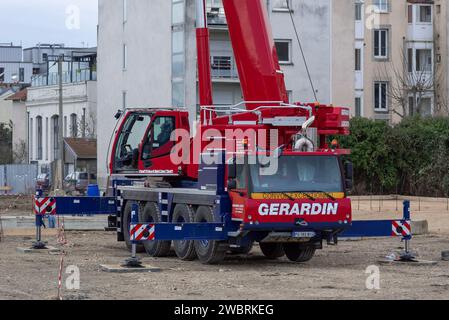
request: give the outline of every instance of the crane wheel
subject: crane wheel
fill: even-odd
[[[295,262],[306,262],[312,259],[315,253],[316,249],[314,246],[304,246],[303,244],[295,243],[284,243],[283,247],[286,255],[289,260]]]
[[[195,250],[198,257],[201,263],[206,264],[218,264],[224,260],[226,253],[226,249],[227,247],[225,243],[219,241],[205,240],[195,240],[194,243]],[[204,206],[200,206],[197,210],[195,216],[195,222],[200,223],[212,223],[215,221],[213,211],[211,207]]]
[[[281,243],[261,243],[263,242],[259,243],[260,247],[261,250],[265,257],[273,260],[284,256],[284,251],[283,247]]]
[[[171,241],[144,241],[143,245],[147,254],[153,257],[165,257],[169,255],[171,246]],[[157,204],[153,202],[148,202],[140,212],[139,217],[139,221],[143,223],[161,223],[161,216]]]
[[[196,258],[196,254],[194,246],[194,241],[183,240],[181,241],[173,241],[174,249],[176,254],[181,260],[188,261],[192,261]],[[188,205],[184,204],[177,204],[174,209],[172,221],[174,223],[190,223],[194,222],[195,217],[195,213],[192,207]]]
[[[122,218],[123,228],[123,234],[127,249],[131,252],[132,244],[130,238],[130,234],[131,214],[133,202],[129,201],[127,201],[123,214],[123,220]],[[137,244],[136,247],[136,252],[141,253],[145,252],[145,247],[141,244]]]

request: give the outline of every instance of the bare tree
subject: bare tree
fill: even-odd
[[[27,145],[25,141],[21,139],[19,142],[14,145],[13,152],[13,159],[14,163],[18,164],[22,164],[26,163],[28,158],[28,154]]]
[[[85,118],[77,119],[76,124],[76,130],[72,130],[73,128],[71,124],[69,127],[70,132],[75,132],[77,136],[78,137],[82,137],[92,139],[96,139],[97,135],[96,128],[96,118],[95,114],[91,111],[89,111]]]
[[[383,64],[378,68],[376,76],[380,79],[390,79],[390,85],[387,95],[392,101],[392,112],[403,118],[409,115],[420,114],[423,112],[422,108],[424,107],[423,98],[428,97],[429,94],[435,95],[435,87],[441,80],[442,73],[434,67],[432,71],[427,68],[425,63],[416,66],[409,58],[407,54],[408,50],[403,48],[401,51],[401,57],[400,61],[391,60]],[[409,97],[413,97],[413,109],[409,107]]]

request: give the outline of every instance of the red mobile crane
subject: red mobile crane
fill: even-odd
[[[184,260],[192,260],[198,257],[201,262],[211,264],[220,262],[228,251],[242,253],[249,252],[254,242],[258,242],[263,253],[267,258],[274,259],[286,255],[291,261],[300,262],[308,261],[326,240],[328,244],[336,244],[339,236],[389,236],[393,235],[410,236],[409,218],[405,213],[402,221],[352,222],[351,203],[346,193],[352,186],[352,165],[348,162],[344,165],[341,157],[350,153],[346,150],[340,150],[335,142],[328,146],[328,136],[349,135],[349,108],[328,106],[317,104],[290,103],[270,28],[266,5],[263,0],[223,0],[231,40],[238,68],[244,102],[235,106],[213,107],[209,47],[209,38],[204,0],[197,0],[197,26],[198,72],[201,109],[200,120],[196,133],[191,139],[188,112],[184,109],[129,109],[116,117],[120,120],[110,152],[110,183],[106,198],[36,198],[36,212],[38,216],[45,212],[60,214],[103,214],[115,211],[109,223],[117,228],[118,240],[125,241],[129,249],[134,241],[141,241],[137,248],[154,257],[167,256],[172,244],[178,257]],[[132,219],[133,213],[138,212],[138,221]]]
[[[188,203],[177,203],[175,195],[166,220],[156,209],[159,204],[150,202],[149,193],[158,192],[145,187],[128,186],[120,188],[124,205],[122,233],[130,245],[127,227],[129,221],[132,201],[138,201],[142,209],[141,222],[192,222],[204,216],[206,222],[222,222],[225,215],[230,215],[232,223],[238,226],[234,238],[236,248],[250,248],[252,241],[261,241],[261,247],[266,255],[273,258],[284,253],[292,260],[306,260],[311,258],[316,248],[320,248],[323,239],[331,241],[351,223],[351,207],[345,193],[351,182],[351,167],[346,166],[347,180],[339,157],[348,152],[327,146],[326,137],[330,135],[344,135],[349,133],[349,109],[314,104],[290,104],[269,23],[266,6],[262,0],[223,0],[231,40],[238,68],[245,103],[236,106],[218,109],[213,107],[209,47],[209,38],[204,0],[197,3],[197,38],[199,87],[201,108],[199,129],[191,144],[188,163],[172,163],[170,154],[176,142],[163,133],[168,128],[170,133],[176,129],[189,130],[189,121],[187,112],[183,110],[128,110],[123,117],[111,154],[110,168],[112,177],[162,177],[166,187],[177,194],[192,192],[181,187],[188,184],[201,193],[210,192],[215,196],[221,192],[229,198],[229,208],[214,215],[215,206],[203,206],[192,197]],[[195,146],[200,146],[200,152],[204,156],[212,142],[219,143],[216,138],[227,139],[228,132],[237,130],[256,133],[267,141],[270,130],[277,130],[277,141],[272,141],[267,153],[274,153],[276,147],[283,154],[275,159],[282,169],[268,176],[262,176],[256,172],[264,167],[257,162],[259,142],[243,135],[247,140],[243,157],[239,158],[240,165],[228,165],[237,152],[227,149],[226,165],[208,167],[196,158]],[[175,250],[181,258],[192,258],[197,253],[201,260],[208,262],[220,260],[224,251],[217,248],[209,257],[203,257],[199,243],[194,250],[194,241],[181,244],[175,241]],[[143,245],[152,256],[166,255],[170,245],[170,241],[154,241]],[[316,146],[307,135],[307,131],[315,133]],[[302,226],[313,231],[290,233]],[[204,133],[211,131],[215,134],[204,139]],[[234,134],[233,142],[238,143],[239,138]],[[190,247],[185,256],[185,246]]]

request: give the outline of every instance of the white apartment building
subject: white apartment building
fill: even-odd
[[[109,141],[116,123],[113,115],[117,109],[129,107],[159,107],[182,106],[189,110],[191,122],[196,119],[198,107],[195,25],[195,0],[99,0],[98,55],[98,112],[104,116],[98,127],[99,138],[98,145],[99,180],[104,183],[107,173],[106,165]],[[340,0],[337,6],[333,0],[289,0],[290,12],[286,0],[266,0],[281,66],[285,74],[287,88],[292,101],[314,102],[315,98],[309,82],[290,16],[291,13],[296,24],[313,80],[319,102],[340,105],[352,104],[354,100],[354,86],[352,81],[354,58],[354,42],[352,37],[341,37],[342,34],[354,34],[354,22],[348,18],[348,12],[354,12],[354,0]],[[238,75],[221,0],[207,0],[207,12],[210,34],[213,93],[215,104],[234,104],[240,102],[242,98]]]

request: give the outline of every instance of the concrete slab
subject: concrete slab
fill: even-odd
[[[149,265],[142,264],[142,266],[137,268],[131,268],[126,266],[120,265],[100,265],[102,271],[112,273],[144,273],[155,272],[159,272],[163,271],[159,268]]]
[[[428,221],[426,220],[422,220],[420,221],[412,221],[411,228],[412,226],[412,234],[415,235],[424,235],[429,233],[429,228]]]
[[[42,249],[35,249],[31,247],[18,247],[16,248],[17,252],[25,254],[43,253],[48,254],[58,254],[62,251],[56,247],[48,246],[46,248]]]
[[[435,265],[439,262],[435,261],[431,261],[427,260],[416,259],[412,261],[407,261],[395,260],[383,259],[378,261],[380,264],[387,265],[398,265],[417,266],[426,266]]]

